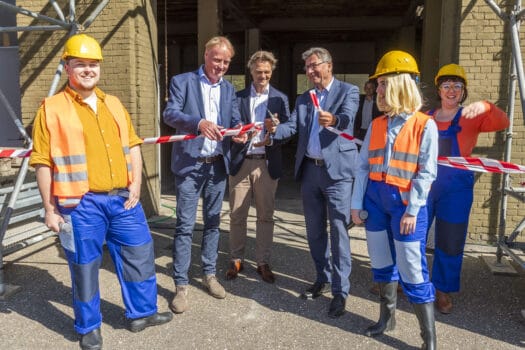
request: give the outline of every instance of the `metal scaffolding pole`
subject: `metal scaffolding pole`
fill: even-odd
[[[57,14],[58,19],[49,17],[5,2],[0,0],[0,8],[4,8],[12,12],[45,21],[52,24],[48,26],[5,27],[0,27],[0,33],[5,32],[18,32],[42,30],[42,31],[55,30],[68,30],[68,37],[84,30],[88,28],[109,3],[109,0],[104,0],[99,4],[82,24],[77,22],[76,10],[76,5],[75,0],[69,0],[69,12],[67,20],[58,4],[53,0],[49,1]],[[0,301],[17,292],[19,287],[6,284],[4,276],[3,253],[2,242],[6,232],[19,194],[26,177],[29,166],[29,158],[25,157],[17,175],[17,179],[2,221],[0,227]],[[47,96],[51,96],[55,94],[59,82],[63,71],[64,61],[61,60],[56,71]],[[32,141],[13,111],[12,118],[31,149]],[[4,95],[0,93],[0,102],[5,103],[10,112],[12,109]]]
[[[511,161],[515,105],[516,91],[516,83],[518,83],[522,110],[522,115],[525,120],[525,78],[519,38],[519,29],[521,18],[524,14],[525,10],[521,8],[521,0],[517,0],[512,11],[508,14],[503,12],[493,0],[485,0],[488,6],[504,21],[509,23],[509,28],[511,40],[512,55],[511,66],[511,72],[509,80],[509,99],[508,114],[510,123],[507,132],[506,139],[504,160],[507,162]],[[525,262],[516,254],[510,249],[525,247],[523,243],[513,241],[525,227],[525,219],[523,219],[508,237],[505,234],[507,224],[506,220],[508,195],[525,202],[525,190],[512,187],[509,174],[505,174],[502,179],[500,222],[498,236],[498,245],[496,254],[497,258],[497,264],[500,264],[504,252],[525,269]]]

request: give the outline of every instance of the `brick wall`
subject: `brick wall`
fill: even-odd
[[[493,11],[487,4],[479,0],[473,7],[471,1],[463,0],[459,30],[459,64],[465,68],[468,79],[468,87],[469,97],[465,104],[483,99],[489,100],[507,112],[509,102],[509,94],[508,89],[511,52],[511,43],[508,27]],[[470,221],[468,238],[472,240],[491,241],[495,240],[499,231],[501,203],[501,188],[502,176],[498,175],[482,174],[476,176],[474,200]],[[503,160],[505,147],[505,132],[481,134],[474,152],[473,156],[477,156]],[[525,164],[525,152],[524,122],[518,93],[516,100],[511,162],[519,164]],[[511,232],[521,220],[524,214],[522,202],[509,197],[508,204],[508,210],[506,219],[507,233]],[[525,180],[523,176],[512,175],[511,182],[515,187]],[[525,36],[522,32],[520,40],[523,47]]]
[[[141,137],[148,137],[158,135],[159,114],[157,99],[157,34],[156,15],[155,2],[132,0],[111,1],[85,32],[94,37],[101,43],[104,59],[99,87],[108,93],[118,96],[130,113],[137,133]],[[41,101],[48,93],[53,77],[58,66],[60,57],[67,35],[65,30],[49,32],[27,32],[19,34],[20,42],[22,109],[23,122],[27,125],[32,123],[35,113]],[[143,176],[142,202],[148,215],[158,212],[160,193],[157,146],[143,145],[142,152],[144,161]],[[56,18],[56,13],[48,1],[17,1],[18,6]],[[76,1],[76,16],[81,24],[93,11],[99,2],[84,1]],[[46,24],[26,16],[18,15],[18,26]],[[68,15],[68,2],[62,2],[63,12]],[[58,90],[64,87],[66,80],[64,75],[59,83]]]

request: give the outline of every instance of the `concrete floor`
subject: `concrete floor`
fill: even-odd
[[[145,330],[138,334],[127,331],[118,282],[114,274],[111,260],[107,251],[100,274],[103,321],[102,332],[105,349],[374,349],[418,349],[421,343],[417,321],[411,306],[402,295],[398,301],[397,328],[392,332],[376,338],[362,336],[364,328],[376,321],[378,314],[378,298],[368,292],[371,275],[363,228],[350,229],[353,258],[352,285],[346,314],[335,320],[327,317],[329,296],[307,301],[299,298],[300,292],[314,281],[314,269],[305,238],[305,229],[297,183],[281,182],[278,195],[272,266],[278,278],[274,285],[263,283],[255,271],[254,256],[254,210],[249,219],[249,238],[245,269],[237,280],[227,282],[224,277],[228,261],[228,203],[224,201],[218,268],[218,275],[228,293],[226,299],[218,300],[209,296],[201,284],[200,255],[201,224],[200,215],[196,225],[190,279],[190,310],[175,317],[171,323]],[[78,338],[73,328],[70,280],[67,265],[56,239],[52,238],[7,256],[5,270],[7,282],[22,287],[21,291],[0,304],[0,349],[78,349]],[[454,312],[449,315],[435,314],[439,349],[515,349],[525,347],[525,320],[520,313],[525,307],[525,273],[519,270],[516,276],[493,275],[480,257],[495,254],[495,247],[468,244],[463,269],[462,291],[454,296]],[[162,216],[151,220],[151,227],[155,242],[160,311],[167,311],[174,287],[171,275],[171,251],[175,198],[167,194],[164,198]]]

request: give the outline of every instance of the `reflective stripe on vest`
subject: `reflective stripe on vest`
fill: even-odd
[[[74,106],[72,98],[67,92],[62,92],[44,100],[44,104],[47,128],[50,132],[50,153],[54,164],[52,194],[57,197],[60,205],[65,206],[76,206],[84,194],[89,191],[85,144],[82,124]],[[127,165],[128,177],[128,184],[132,181],[131,172],[131,161],[129,149],[129,131],[124,107],[116,97],[106,94],[105,103],[114,118],[119,129],[121,142]]]
[[[421,138],[426,124],[430,117],[417,111],[412,117],[408,119],[402,127],[394,142],[392,153],[389,162],[386,173],[382,173],[388,129],[388,116],[383,116],[372,121],[372,128],[369,149],[369,178],[376,181],[384,181],[389,184],[397,186],[404,204],[408,206],[409,193],[411,186],[411,181],[418,169],[419,148],[421,143]]]

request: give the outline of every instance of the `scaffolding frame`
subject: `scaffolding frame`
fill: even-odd
[[[23,15],[47,22],[49,25],[39,25],[19,27],[0,27],[0,33],[13,32],[38,31],[50,31],[63,30],[67,31],[67,37],[83,31],[89,27],[105,8],[110,0],[102,0],[96,7],[83,23],[79,23],[76,12],[76,0],[69,0],[68,13],[66,17],[63,11],[55,0],[48,1],[55,11],[58,18],[54,18],[17,6],[11,4],[4,1],[0,1],[0,7],[14,13]],[[20,287],[6,283],[4,274],[3,253],[3,248],[2,244],[18,198],[21,189],[27,175],[29,164],[29,157],[23,159],[18,172],[15,184],[0,227],[0,300],[4,300],[20,290]],[[7,107],[8,113],[14,122],[29,148],[32,148],[32,141],[14,110],[1,90],[0,91],[0,101]],[[55,94],[62,75],[65,61],[61,59],[57,68],[47,95],[49,97]],[[48,237],[42,236],[41,235],[41,239],[30,242],[35,243]]]
[[[507,130],[504,159],[507,163],[511,161],[512,145],[516,91],[516,83],[518,83],[522,110],[522,115],[525,121],[525,78],[519,38],[519,29],[520,23],[525,15],[525,9],[522,8],[521,0],[516,0],[513,9],[508,13],[503,12],[501,8],[492,0],[485,0],[486,4],[496,13],[498,17],[509,24],[509,32],[511,39],[512,56],[509,83],[509,97],[508,114],[510,123]],[[525,249],[525,243],[516,241],[517,236],[525,229],[525,216],[508,237],[506,236],[507,222],[506,224],[508,196],[510,196],[519,200],[525,203],[525,188],[512,186],[509,174],[504,174],[501,187],[501,199],[500,222],[498,234],[497,249],[496,254],[497,260],[496,264],[500,264],[504,253],[509,256],[523,268],[525,269],[525,261],[511,249]]]

